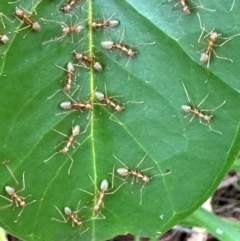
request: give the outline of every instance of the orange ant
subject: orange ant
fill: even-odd
[[[96,91],[94,92],[95,98],[99,101],[101,101],[105,103],[105,105],[112,107],[113,107],[116,112],[117,114],[117,112],[121,112],[125,109],[125,105],[127,105],[129,103],[143,103],[143,100],[142,102],[128,101],[125,103],[121,105],[115,102],[114,99],[116,97],[122,97],[120,96],[116,96],[108,97],[107,93],[106,84],[105,82],[105,96],[102,92]],[[113,120],[112,117],[115,113],[111,115],[110,118],[111,119]]]
[[[97,199],[95,204],[93,208],[92,208],[95,212],[99,212],[101,204],[104,207],[103,199],[105,195],[110,195],[115,193],[127,182],[124,182],[116,188],[113,192],[110,192],[108,191],[114,188],[114,166],[113,170],[112,179],[112,186],[113,187],[109,188],[109,184],[107,180],[106,179],[102,180],[101,184],[100,185],[100,192],[98,189],[91,176],[89,175],[88,175],[96,189],[98,193],[98,199]],[[82,191],[91,195],[93,196],[95,195],[83,189],[79,189],[78,187],[78,190]],[[103,218],[105,218],[102,214]]]
[[[1,207],[0,209],[3,209],[12,206],[15,202],[16,207],[22,207],[22,209],[18,215],[18,219],[13,222],[17,222],[19,218],[23,212],[25,207],[31,204],[37,201],[35,200],[34,200],[28,203],[25,202],[25,200],[28,196],[32,196],[30,195],[29,195],[26,197],[19,196],[18,193],[23,191],[24,189],[25,191],[25,172],[23,172],[23,187],[21,190],[17,191],[12,187],[10,186],[5,186],[5,190],[7,194],[12,198],[10,199],[2,195],[0,195],[2,198],[7,200],[11,202],[11,204]],[[10,174],[13,178],[17,184],[17,185],[19,184],[16,178],[10,168],[6,163],[10,161],[8,160],[4,161],[3,164],[5,164]]]
[[[102,47],[109,50],[115,48],[120,50],[126,53],[129,57],[134,58],[137,53],[137,52],[129,48],[125,45],[121,43],[114,43],[114,42],[110,40],[105,40],[107,41],[102,41],[101,44]]]
[[[73,50],[74,58],[82,63],[87,63],[89,65],[93,66],[94,70],[99,71],[97,72],[101,72],[103,67],[102,66],[99,62],[95,62],[93,58],[87,56],[82,53],[81,53],[74,51]]]
[[[69,136],[68,136],[63,133],[58,131],[59,130],[53,129],[53,130],[61,135],[62,135],[68,138],[68,140],[60,143],[60,144],[55,147],[55,148],[65,142],[66,142],[65,146],[59,151],[54,153],[51,157],[43,161],[45,162],[45,163],[52,159],[53,157],[59,153],[61,153],[68,154],[69,158],[70,158],[71,162],[70,166],[68,170],[68,173],[69,175],[73,164],[73,159],[69,153],[69,149],[71,145],[75,148],[73,144],[73,142],[77,143],[79,145],[81,144],[76,141],[74,141],[74,138],[79,135],[85,133],[87,130],[91,120],[93,119],[91,118],[87,125],[85,130],[84,131],[80,133],[80,126],[78,125],[74,125],[76,126],[72,127],[72,134]]]
[[[142,188],[140,190],[140,206],[142,203],[142,192],[145,186],[145,184],[149,183],[152,178],[156,176],[162,176],[170,174],[170,172],[168,172],[164,174],[157,174],[150,177],[149,177],[146,175],[142,174],[142,172],[153,169],[153,167],[152,167],[139,171],[136,170],[142,163],[145,159],[147,155],[147,154],[143,157],[136,167],[136,169],[135,170],[131,169],[128,167],[119,159],[113,154],[113,157],[121,163],[124,167],[119,168],[116,170],[119,175],[127,178],[130,174],[131,175],[133,176],[132,183],[133,185],[135,177],[137,182],[139,177],[143,182]]]
[[[67,67],[67,69],[63,69],[63,68],[57,65],[56,66],[61,69],[62,69],[67,72],[65,79],[65,83],[66,82],[62,89],[57,90],[55,93],[47,98],[48,99],[52,98],[56,94],[60,91],[70,91],[70,90],[72,87],[72,79],[75,74],[74,75],[74,70],[75,70],[74,66],[72,62],[68,62]],[[77,84],[77,89],[75,90],[77,90],[79,86]],[[73,95],[75,92],[74,90],[74,92]]]
[[[186,15],[190,15],[191,13],[190,9],[191,9],[196,8],[200,8],[210,11],[217,11],[215,10],[206,8],[201,5],[199,5],[195,2],[192,0],[190,1],[196,4],[196,6],[195,7],[191,7],[191,8],[190,7],[187,0],[178,0],[176,4],[175,4],[173,8],[175,8],[180,2],[180,4],[182,7],[182,12]],[[167,2],[169,2],[173,0],[168,0],[160,4],[161,5]]]
[[[56,21],[43,19],[42,20],[51,22],[55,22],[61,25],[62,29],[62,36],[53,38],[47,41],[45,41],[44,40],[43,45],[50,42],[61,40],[64,38],[65,38],[66,35],[71,34],[72,39],[72,44],[73,42],[73,35],[72,35],[74,32],[77,33],[81,33],[84,29],[84,27],[79,23],[78,23],[74,25],[72,25],[72,18],[70,14],[70,26],[69,26],[63,22]]]
[[[205,39],[208,35],[209,37],[208,45],[207,47],[205,51],[206,52],[201,53],[200,58],[200,63],[204,64],[205,63],[207,62],[207,68],[209,68],[210,60],[211,56],[211,52],[213,52],[216,57],[220,59],[223,59],[228,60],[231,62],[233,62],[233,60],[225,57],[222,57],[218,56],[213,48],[215,46],[221,47],[222,46],[226,43],[231,40],[235,37],[240,35],[240,34],[237,34],[227,38],[219,37],[222,35],[220,34],[219,34],[213,30],[212,30],[204,37]],[[197,14],[199,19],[200,28],[202,29],[202,32],[198,40],[198,43],[200,43],[203,34],[205,30],[205,24],[203,28],[201,21],[200,16],[197,12]],[[224,39],[225,41],[219,45],[216,45],[215,43],[218,38]]]
[[[64,92],[72,101],[73,102],[69,101],[65,101],[60,103],[60,107],[65,110],[74,109],[76,109],[72,111],[76,111],[78,110],[82,112],[82,109],[89,110],[93,109],[92,108],[92,104],[88,102],[86,102],[76,101],[69,96],[66,92]],[[61,113],[59,114],[62,114],[67,113],[65,112]],[[58,113],[57,115],[59,115]]]
[[[110,18],[103,22],[91,22],[90,24],[91,28],[95,29],[99,28],[110,27],[115,27],[119,25],[119,20],[114,19],[110,19],[112,18],[114,14],[110,17]]]
[[[22,8],[20,8],[16,7],[14,14],[19,20],[24,22],[24,23],[28,25],[27,27],[31,27],[31,29],[36,30],[34,31],[38,32],[42,29],[41,28],[40,24],[36,21],[32,21],[29,17],[29,16],[25,14]],[[22,30],[25,29],[24,27]],[[19,29],[18,31],[20,31]]]
[[[68,4],[66,4],[61,7],[61,11],[62,9],[64,13],[65,13],[69,12],[76,3],[78,0],[70,0],[66,3]]]
[[[63,219],[64,220],[55,219],[57,218],[52,218],[52,220],[63,223],[67,223],[70,220],[72,220],[72,227],[74,227],[74,224],[81,227],[84,223],[78,215],[78,213],[83,209],[87,207],[85,206],[79,209],[81,201],[79,201],[77,207],[76,211],[72,211],[68,206],[64,207],[64,213],[64,214],[63,214],[57,206],[53,205],[53,206],[59,213]],[[82,234],[88,230],[90,228],[88,228],[82,232],[80,233]],[[67,218],[66,219],[64,215],[65,213],[66,216],[67,214]]]
[[[215,108],[210,110],[201,110],[199,108],[202,103],[206,100],[209,95],[208,93],[201,102],[195,107],[188,105],[182,105],[181,107],[184,112],[188,113],[189,114],[185,116],[185,118],[190,114],[192,113],[193,115],[190,120],[189,123],[192,122],[192,121],[196,115],[199,117],[199,121],[200,123],[208,126],[211,131],[218,133],[222,135],[223,134],[219,131],[212,129],[210,122],[213,116],[212,114],[210,115],[203,114],[204,111],[207,112],[212,112],[212,113],[216,110],[222,106],[226,103],[226,100],[221,104]],[[191,101],[188,94],[187,90],[183,82],[182,83],[183,87],[185,91],[187,98],[190,104]],[[202,119],[208,123],[206,124],[201,121]],[[184,131],[186,129],[185,127]]]

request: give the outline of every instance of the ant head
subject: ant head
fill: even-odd
[[[26,205],[26,202],[22,200],[19,204],[22,208],[23,207]]]
[[[86,108],[87,110],[91,110],[92,108],[92,104],[90,103],[86,103]]]
[[[61,9],[64,13],[67,13],[70,9],[71,11],[71,6],[68,4],[64,5]]]
[[[188,6],[184,6],[182,9],[182,12],[186,15],[190,15],[190,10]]]
[[[71,85],[70,84],[66,84],[63,88],[64,91],[69,91],[71,89]],[[63,108],[62,105],[61,107]],[[63,103],[64,103],[64,102],[63,101]],[[70,109],[70,108],[69,107],[69,109]]]
[[[145,183],[146,183],[150,182],[150,178],[144,175],[142,179]]]
[[[97,27],[97,23],[96,22],[92,22],[91,25],[92,28],[96,28]]]
[[[83,55],[84,54],[80,53],[74,51],[74,58],[77,60],[82,60],[83,56]]]
[[[204,121],[205,120],[208,122],[212,120],[210,119],[214,116],[213,115],[207,116],[209,115],[205,115],[204,117]]]
[[[138,53],[136,52],[131,49],[129,49],[127,53],[129,57],[133,57]]]
[[[16,7],[15,12],[15,13],[17,16],[21,16],[24,15],[24,11],[20,8]]]
[[[210,36],[210,40],[211,40],[215,41],[217,38],[221,36],[221,34],[217,34],[216,32],[212,31],[211,30]]]
[[[115,109],[117,112],[121,112],[125,107],[124,106],[116,105]]]

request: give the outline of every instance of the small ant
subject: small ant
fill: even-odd
[[[68,4],[63,5],[61,8],[61,10],[65,13],[69,12],[71,10],[78,0],[70,0],[66,3]]]
[[[13,222],[17,222],[19,218],[23,212],[25,207],[31,204],[37,201],[35,200],[34,200],[28,203],[25,202],[25,200],[28,196],[32,196],[30,195],[29,195],[26,197],[19,196],[18,193],[23,191],[24,189],[25,191],[25,172],[23,172],[23,187],[21,190],[17,191],[12,187],[10,186],[5,186],[5,190],[7,194],[12,198],[10,199],[2,195],[0,195],[0,197],[1,197],[11,202],[12,203],[3,207],[0,209],[9,207],[13,205],[14,202],[17,208],[18,207],[22,207],[22,209],[18,215],[18,219]],[[17,184],[17,185],[19,184],[16,178],[10,168],[6,163],[10,161],[8,160],[7,160],[2,163],[6,165],[6,166],[11,175]]]
[[[190,114],[192,113],[193,115],[190,120],[189,123],[192,122],[192,121],[196,115],[199,117],[199,121],[200,123],[208,126],[211,131],[218,133],[222,135],[223,134],[219,131],[212,129],[210,122],[213,116],[212,114],[210,115],[203,114],[202,112],[212,112],[212,113],[216,110],[222,106],[226,103],[226,100],[221,104],[215,108],[210,110],[200,110],[199,108],[202,103],[206,100],[209,95],[208,93],[204,99],[196,106],[198,107],[193,107],[189,105],[182,105],[181,107],[184,112],[188,113],[189,114],[185,116],[185,118]],[[183,82],[182,83],[183,87],[185,91],[188,101],[191,102],[191,101],[188,94],[187,90]],[[202,119],[208,123],[206,124],[201,121]],[[184,131],[186,129],[185,127]]]
[[[180,2],[180,4],[182,7],[182,12],[186,15],[190,15],[191,13],[190,9],[196,8],[200,8],[210,11],[217,11],[215,10],[206,8],[201,5],[199,5],[195,2],[192,0],[190,1],[196,4],[196,6],[194,7],[189,8],[191,7],[188,5],[188,1],[186,0],[178,0],[176,4],[175,4],[173,8],[175,8]],[[173,0],[168,0],[160,4],[161,5],[165,3],[165,2],[169,2]]]
[[[68,138],[68,140],[60,143],[60,144],[56,146],[56,147],[60,145],[65,142],[66,142],[65,146],[59,151],[54,153],[51,157],[43,161],[45,162],[45,163],[52,159],[53,157],[59,153],[61,153],[68,154],[69,158],[70,158],[71,162],[70,166],[68,170],[68,173],[69,175],[73,164],[73,159],[69,153],[69,149],[71,145],[75,148],[73,144],[73,142],[75,142],[79,145],[81,144],[75,141],[74,140],[74,139],[77,135],[82,134],[86,132],[92,118],[91,118],[87,125],[85,130],[84,131],[80,133],[80,126],[78,125],[74,125],[76,126],[72,127],[72,134],[69,136],[65,135],[64,133],[57,131],[59,130],[52,129],[56,132]]]
[[[67,69],[63,69],[63,68],[57,65],[56,66],[61,69],[62,69],[67,72],[65,79],[65,84],[62,89],[57,90],[55,93],[47,98],[48,99],[52,98],[56,94],[60,91],[70,91],[70,90],[72,87],[72,79],[74,75],[75,77],[74,70],[75,70],[74,66],[72,62],[68,62],[67,67]],[[76,86],[77,88],[80,86]],[[75,93],[74,91],[73,95]]]
[[[92,104],[88,102],[85,103],[80,101],[76,101],[69,96],[66,92],[64,92],[72,101],[73,102],[69,101],[65,101],[60,103],[60,107],[65,110],[74,109],[76,109],[72,111],[76,111],[78,110],[82,112],[82,109],[89,110],[93,109],[92,108]],[[60,114],[62,114],[67,113],[65,112],[61,113]],[[59,115],[59,114],[55,114],[58,115]]]
[[[78,226],[82,226],[84,223],[78,215],[77,213],[79,213],[82,209],[86,208],[85,206],[79,209],[81,201],[80,200],[77,206],[77,210],[76,211],[72,211],[69,207],[66,206],[65,208],[64,206],[64,214],[63,214],[57,206],[53,205],[53,206],[59,213],[62,216],[63,220],[55,219],[57,218],[52,218],[52,220],[63,223],[67,223],[70,220],[72,220],[72,226],[73,228],[75,223]],[[90,228],[88,228],[82,232],[80,233],[82,234],[88,230]],[[65,214],[66,216],[67,214],[67,218],[66,219],[64,215]]]
[[[142,188],[140,190],[140,206],[142,203],[142,192],[145,186],[145,184],[149,183],[152,178],[156,176],[162,176],[170,174],[170,172],[168,172],[164,174],[158,174],[151,176],[153,177],[149,177],[146,175],[142,174],[142,172],[153,169],[153,167],[152,167],[139,171],[136,170],[142,163],[145,159],[147,155],[147,154],[143,157],[136,167],[136,169],[135,170],[131,169],[128,167],[119,159],[113,154],[113,157],[121,163],[124,167],[119,168],[116,170],[119,175],[127,178],[130,175],[134,176],[133,177],[132,182],[133,185],[135,177],[137,182],[139,177],[143,182]]]
[[[208,36],[209,36],[208,46],[207,47],[205,51],[206,52],[201,53],[200,58],[200,63],[204,64],[205,63],[207,62],[207,68],[209,68],[210,60],[211,56],[211,52],[213,52],[216,57],[220,59],[223,59],[228,60],[231,62],[233,62],[233,60],[225,57],[222,57],[218,56],[213,48],[215,46],[221,47],[222,46],[226,43],[231,40],[235,37],[240,35],[240,34],[237,34],[227,38],[219,37],[222,35],[220,34],[219,34],[213,30],[211,30],[204,38]],[[202,43],[200,41],[205,30],[205,24],[203,28],[201,21],[200,16],[197,12],[197,14],[199,19],[200,28],[202,29],[202,32],[198,40],[198,43]],[[215,43],[218,38],[224,39],[225,41],[219,45],[216,45]]]
[[[103,22],[91,22],[90,24],[91,28],[95,29],[99,28],[110,27],[115,27],[119,25],[119,20],[114,19],[110,19],[112,18],[114,14],[110,17],[110,18]]]
[[[45,41],[44,40],[43,45],[47,43],[55,41],[62,40],[66,35],[71,34],[72,39],[72,44],[73,42],[73,35],[72,35],[74,32],[77,33],[81,33],[84,29],[84,28],[80,23],[78,24],[72,25],[72,18],[70,15],[70,26],[69,26],[63,22],[56,21],[43,19],[42,20],[51,22],[55,22],[61,25],[62,29],[62,36],[53,38],[47,41]]]
[[[109,188],[109,184],[107,180],[106,179],[102,180],[101,184],[100,185],[100,192],[98,189],[91,176],[89,175],[88,175],[96,189],[98,194],[98,198],[93,208],[94,211],[97,212],[100,210],[100,206],[102,205],[104,207],[103,199],[105,195],[110,195],[115,193],[127,182],[124,182],[116,189],[112,192],[110,192],[108,191],[114,188],[114,168],[116,167],[113,167],[112,182],[112,186],[113,187]],[[95,195],[85,190],[81,189],[78,188],[78,190],[85,192],[93,196]],[[102,216],[105,218],[103,215]]]
[[[143,101],[139,102],[132,101],[128,101],[125,103],[121,105],[115,102],[114,99],[116,97],[122,97],[120,96],[116,96],[108,97],[107,93],[106,84],[105,82],[105,96],[102,92],[96,91],[94,92],[95,98],[99,101],[101,101],[105,103],[105,105],[112,107],[113,107],[116,112],[111,115],[110,118],[110,119],[114,120],[112,118],[115,113],[122,112],[125,108],[125,106],[129,103],[143,103]]]
[[[137,52],[129,48],[125,45],[121,43],[114,43],[114,42],[110,40],[105,40],[107,41],[103,41],[100,43],[102,47],[109,50],[113,48],[119,49],[120,50],[124,52],[131,58],[136,57],[134,56],[138,53]]]
[[[81,53],[74,51],[73,50],[74,57],[76,60],[81,61],[82,64],[83,62],[88,64],[89,65],[93,66],[94,70],[99,71],[97,72],[101,72],[103,68],[101,64],[99,62],[95,62],[93,58],[87,56],[82,53]]]
[[[14,13],[15,16],[21,21],[21,20],[30,27],[37,32],[41,31],[41,27],[39,23],[35,21],[32,21],[29,17],[29,16],[25,14],[22,8],[20,8],[16,7],[16,9]],[[19,29],[18,31],[20,31]]]

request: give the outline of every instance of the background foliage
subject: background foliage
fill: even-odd
[[[4,19],[6,27],[3,32],[11,31],[9,44],[0,46],[2,56],[0,81],[1,111],[0,129],[1,141],[1,160],[10,159],[10,166],[20,183],[23,171],[26,175],[26,189],[22,193],[23,197],[32,194],[28,201],[44,199],[26,207],[18,222],[14,223],[19,211],[10,208],[2,209],[0,215],[0,225],[9,232],[26,240],[56,240],[79,239],[79,233],[89,226],[89,230],[82,235],[85,240],[105,240],[115,235],[129,232],[139,236],[157,237],[188,215],[205,201],[227,172],[239,150],[239,123],[240,115],[238,108],[240,87],[238,78],[239,62],[238,46],[239,37],[216,49],[218,55],[231,58],[233,63],[212,57],[209,71],[199,63],[199,54],[196,49],[200,50],[207,45],[196,44],[201,31],[196,13],[198,12],[208,31],[214,28],[225,37],[240,33],[239,18],[240,6],[238,2],[230,13],[231,1],[201,1],[202,6],[217,10],[213,12],[198,8],[192,9],[191,16],[184,16],[178,6],[172,11],[175,1],[167,2],[159,7],[159,1],[123,1],[111,0],[85,1],[81,8],[76,9],[72,17],[74,22],[84,21],[85,29],[80,35],[74,34],[74,43],[70,43],[72,36],[67,36],[60,42],[56,41],[43,45],[44,41],[61,35],[61,26],[56,22],[46,22],[39,18],[70,23],[70,17],[59,11],[58,1],[32,1],[25,1],[11,5],[1,0],[0,9],[5,15],[10,16],[17,5],[38,13],[33,18],[38,19],[42,26],[42,32],[35,33],[26,29],[17,33],[13,32],[24,26],[16,19],[12,24]],[[84,130],[87,124],[87,112],[55,116],[60,110],[59,103],[69,98],[60,92],[50,100],[46,99],[62,86],[60,82],[66,73],[54,65],[65,67],[68,61],[72,60],[72,51],[76,49],[93,54],[104,64],[104,72],[96,73],[89,69],[80,68],[76,83],[81,85],[81,91],[73,97],[83,100],[93,99],[93,92],[95,88],[103,92],[105,82],[109,96],[121,95],[120,101],[145,101],[141,104],[129,103],[123,112],[114,115],[115,121],[109,120],[112,110],[95,104],[90,115],[94,116],[86,133],[75,138],[82,144],[69,151],[74,161],[71,175],[67,174],[70,162],[68,156],[60,153],[47,163],[42,162],[55,152],[54,146],[64,141],[64,137],[52,131],[53,128],[70,135],[73,120]],[[143,204],[139,205],[139,192],[142,186],[141,182],[131,185],[131,179],[117,192],[104,198],[105,207],[101,212],[107,219],[87,221],[82,229],[72,228],[70,223],[64,224],[52,221],[51,218],[61,218],[52,205],[57,205],[61,210],[68,205],[73,211],[79,201],[90,208],[93,204],[91,196],[76,189],[81,188],[93,193],[98,193],[87,175],[91,175],[98,187],[103,179],[111,180],[110,173],[114,165],[121,166],[112,156],[113,153],[131,168],[135,168],[141,159],[147,152],[148,156],[139,169],[154,167],[145,173],[150,176],[170,170],[170,175],[154,177],[143,191]],[[212,109],[226,100],[226,104],[214,113],[214,117],[211,123],[213,128],[222,132],[222,136],[213,132],[206,126],[200,124],[196,117],[184,132],[189,121],[181,110],[181,105],[189,104],[182,85],[182,80],[187,87],[192,103],[196,105],[209,93],[209,97],[202,106],[203,109]],[[124,29],[125,31],[122,43],[127,43],[138,52],[136,58],[128,60],[124,53],[102,49],[99,42],[108,39],[119,42]],[[91,20],[103,20],[103,14],[106,19],[112,15],[121,22],[117,29],[89,30],[87,22]],[[2,195],[6,196],[4,186],[9,185],[19,189],[3,164],[1,170]],[[84,209],[81,213],[84,221],[95,216],[91,209]],[[115,188],[123,182],[119,179],[115,178]],[[1,198],[0,205],[6,205],[7,201]],[[157,42],[153,45],[145,44]]]

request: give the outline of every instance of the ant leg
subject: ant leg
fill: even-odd
[[[144,156],[136,167],[137,168],[140,166],[145,159],[147,155],[146,153]]]
[[[84,131],[80,133],[82,134],[86,132],[88,128],[88,127],[90,124],[90,123],[92,120],[94,116],[92,116],[89,121]]]
[[[226,103],[226,99],[225,101],[222,102],[224,103],[222,103],[218,106],[213,109],[207,110],[203,110],[201,111],[206,111],[204,112],[209,111],[213,112],[222,106]]]
[[[54,208],[58,211],[61,216],[62,216],[63,220],[60,220],[55,218],[51,218],[51,220],[53,220],[64,223],[67,223],[68,221],[64,216],[57,206],[53,205]]]
[[[59,153],[61,152],[59,151],[57,152],[56,152],[51,156],[47,159],[43,161],[45,162],[45,163],[52,159],[53,157]]]
[[[68,138],[68,136],[67,135],[63,133],[58,131],[59,130],[54,129],[52,130],[58,133],[63,136]]]
[[[207,94],[204,98],[198,105],[197,107],[201,107],[199,106],[204,103],[204,101],[208,98],[209,94]]]
[[[71,163],[68,170],[68,173],[69,175],[73,164],[73,160],[74,161],[70,154],[67,152],[68,155],[71,161]]]
[[[25,172],[23,172],[23,188],[17,192],[20,192],[24,190],[25,190]]]
[[[188,92],[182,80],[182,84],[186,94],[188,101],[191,102],[190,98],[188,94]]]
[[[215,50],[212,49],[213,52],[216,58],[227,60],[228,60],[233,63],[233,60],[229,58],[218,56],[215,51]]]

